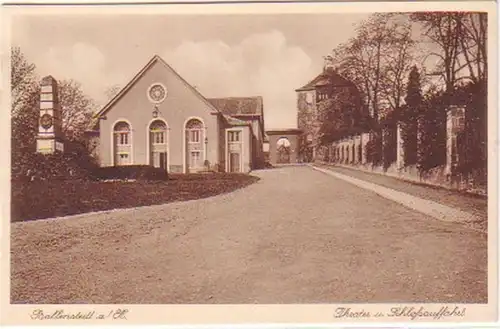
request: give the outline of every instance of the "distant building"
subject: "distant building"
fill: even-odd
[[[167,171],[183,173],[204,171],[205,169],[229,172],[247,172],[264,164],[263,141],[264,137],[263,97],[225,98],[207,99],[188,83],[163,60],[158,56],[154,56],[120,92],[96,115],[94,124],[87,134],[91,145],[102,166],[149,165],[163,168]]]
[[[308,83],[300,88],[296,89],[297,97],[298,127],[302,132],[299,143],[301,146],[299,157],[301,162],[311,162],[322,157],[320,153],[321,146],[320,139],[320,130],[321,124],[318,111],[318,107],[322,101],[329,99],[334,99],[337,104],[343,103],[357,104],[351,111],[360,111],[362,107],[362,100],[360,92],[354,84],[337,73],[332,61],[332,57],[329,54],[325,59],[324,67],[322,72]]]

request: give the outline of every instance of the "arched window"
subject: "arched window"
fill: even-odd
[[[113,128],[114,154],[114,165],[118,165],[117,166],[130,164],[132,163],[131,156],[132,158],[131,151],[132,142],[131,133],[131,128],[129,124],[124,121],[120,121],[115,124]]]
[[[164,169],[168,171],[168,151],[167,130],[168,128],[166,123],[162,120],[156,120],[150,123],[149,130],[149,144],[150,142],[149,148],[150,152],[149,157],[149,164],[155,167]]]
[[[189,144],[190,143],[201,143],[202,137],[203,125],[201,121],[197,119],[190,119],[186,124],[186,130]]]
[[[164,121],[160,120],[155,120],[157,121],[152,122],[150,126],[150,136],[152,144],[166,144],[166,135],[167,127]]]
[[[196,171],[203,168],[206,157],[204,149],[205,136],[204,135],[205,131],[203,123],[198,119],[193,118],[186,122],[185,130],[186,134],[186,155],[187,171]]]
[[[130,145],[131,140],[130,139],[130,127],[128,123],[123,121],[115,124],[114,131],[116,143],[118,145]]]

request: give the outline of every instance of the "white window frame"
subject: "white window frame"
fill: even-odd
[[[115,131],[115,133],[117,136],[117,145],[122,146],[130,146],[130,131],[123,132],[121,131]],[[123,143],[124,136],[126,136],[126,143]]]
[[[194,150],[190,151],[190,164],[191,164],[193,168],[198,168],[202,167],[201,160],[201,151],[199,150]],[[193,156],[194,154],[198,154],[197,158],[196,165],[195,164],[194,157]]]
[[[240,151],[240,173],[244,173],[244,157],[245,153],[244,148],[244,129],[242,128],[229,128],[231,129],[226,129],[225,136],[225,145],[226,145],[225,149],[226,154],[225,159],[225,172],[230,172],[229,163],[230,150],[229,147],[230,144],[241,144]],[[238,140],[240,141],[235,141],[231,142],[229,139],[229,133],[232,132],[239,132],[239,136],[242,137]]]
[[[188,139],[188,143],[191,144],[197,144],[201,143],[201,133],[202,129],[187,129],[189,138]],[[196,140],[193,140],[192,138],[193,136],[197,136]],[[195,133],[197,134],[192,134]]]
[[[146,132],[146,139],[147,161],[148,165],[153,162],[152,153],[152,145],[165,145],[166,147],[167,159],[166,157],[167,165],[166,171],[169,172],[170,170],[170,129],[168,123],[165,119],[161,118],[153,118],[148,122]],[[158,144],[151,140],[152,136],[155,131],[158,132],[164,132],[164,144]],[[165,130],[160,129],[154,130],[156,129],[151,129],[151,125],[156,121],[162,121],[165,126]]]
[[[120,161],[120,162],[124,160],[125,159],[126,159],[126,163],[127,165],[130,164],[130,160],[131,158],[129,152],[118,152],[117,156],[119,157]],[[121,165],[123,165],[122,163]]]
[[[165,145],[166,143],[166,130],[150,130],[150,134],[152,134],[153,140],[153,145]],[[160,141],[161,139],[161,142],[157,142],[157,137],[160,136],[161,136]]]
[[[188,138],[186,138],[187,131],[192,130],[187,128],[187,123],[191,120],[195,119],[201,122],[201,128],[197,129],[204,132],[204,138],[207,138],[207,126],[203,118],[196,116],[189,116],[184,122],[182,128],[183,137],[182,140],[182,145],[183,167],[183,172],[186,173],[188,172],[188,168],[187,151],[187,147],[190,143]],[[207,160],[207,143],[204,143],[204,139],[202,139],[200,134],[200,143],[192,143],[195,144],[201,144],[203,153],[204,160]]]
[[[133,140],[134,136],[133,131],[133,127],[130,121],[122,117],[117,119],[111,126],[111,132],[110,136],[111,148],[110,165],[115,167],[115,160],[116,162],[115,156],[117,156],[115,147],[119,145],[120,146],[129,147],[129,161],[128,165],[134,165],[134,149]],[[121,132],[115,130],[116,125],[121,122],[127,123],[129,128],[128,133],[128,144],[117,144],[117,139],[116,134]]]
[[[241,143],[241,138],[240,138],[242,134],[242,130],[231,130],[229,131],[228,132],[228,139],[229,143]],[[238,137],[237,138],[235,141],[234,137]]]

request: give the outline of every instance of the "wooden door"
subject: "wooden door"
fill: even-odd
[[[163,152],[159,153],[159,167],[165,170],[166,170],[167,166],[167,156],[166,152]]]
[[[230,157],[229,159],[230,165],[229,163],[230,168],[230,172],[240,172],[240,153],[232,152],[234,153],[230,153]]]

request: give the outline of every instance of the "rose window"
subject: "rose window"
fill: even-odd
[[[159,103],[163,101],[166,97],[167,92],[165,87],[163,85],[159,84],[154,84],[149,88],[148,95],[151,101],[155,103]]]

